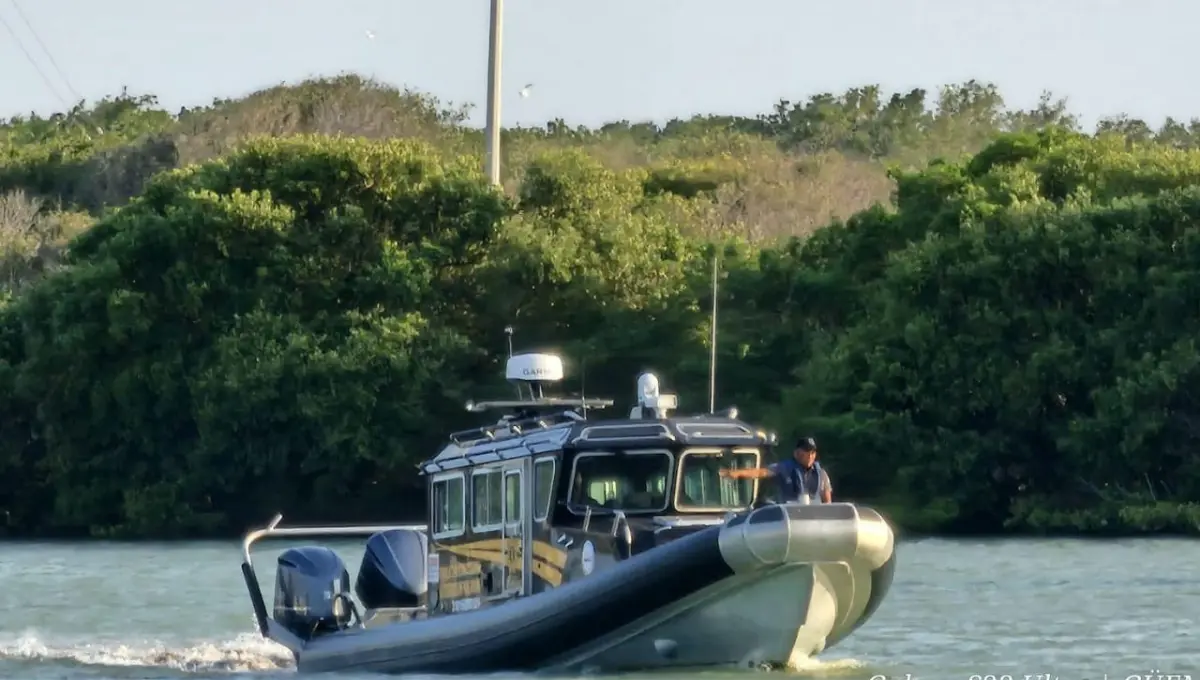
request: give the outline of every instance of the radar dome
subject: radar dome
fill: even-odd
[[[506,368],[506,379],[510,381],[531,382],[557,382],[563,380],[564,374],[563,362],[560,357],[550,354],[529,353],[511,356],[507,361]]]

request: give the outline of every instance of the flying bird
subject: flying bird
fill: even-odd
[[[533,85],[534,84],[530,83],[524,86],[519,92],[519,93],[522,98],[526,98],[530,96]]]
[[[366,36],[369,40],[374,40],[376,36],[375,35],[370,29],[364,31],[364,32]]]

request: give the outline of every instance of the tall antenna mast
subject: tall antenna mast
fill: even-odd
[[[586,386],[586,357],[580,361],[581,371],[581,399],[582,405],[581,409],[583,417],[586,421],[587,415]]]
[[[716,373],[717,349],[717,322],[718,300],[718,266],[717,251],[714,246],[712,262],[712,303],[710,337],[710,359],[709,382],[709,413],[715,413]]]

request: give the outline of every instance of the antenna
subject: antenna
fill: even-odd
[[[718,263],[716,246],[714,246],[712,262],[712,300],[710,342],[709,398],[709,413],[715,413],[716,372],[717,350],[717,322],[718,300]]]
[[[508,358],[511,359],[513,356],[513,334],[514,330],[512,325],[507,325],[504,329],[507,339]],[[516,384],[515,387],[518,399],[524,399],[521,391],[520,384]],[[532,397],[532,386],[530,389],[531,399]]]
[[[580,362],[581,374],[581,391],[580,398],[583,403],[582,410],[582,414],[585,420],[587,416],[586,385],[586,358],[582,358]]]

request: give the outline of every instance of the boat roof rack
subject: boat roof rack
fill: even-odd
[[[539,409],[568,407],[579,408],[600,409],[612,406],[615,402],[610,399],[584,399],[554,398],[546,398],[519,400],[501,400],[477,402],[467,402],[466,409],[470,412],[479,413],[495,409]]]
[[[512,355],[510,343],[510,355],[506,363],[505,378],[517,387],[518,399],[512,400],[467,401],[466,408],[468,412],[481,413],[493,410],[506,410],[511,411],[494,424],[452,433],[449,438],[457,446],[521,436],[529,432],[546,429],[571,422],[585,420],[587,409],[604,409],[616,403],[612,399],[545,397],[542,385],[562,381],[564,373],[563,362],[556,354],[528,353]]]
[[[452,442],[460,446],[483,440],[494,440],[523,435],[533,431],[551,428],[565,423],[583,420],[583,416],[576,411],[561,411],[556,413],[536,413],[520,418],[521,414],[505,416],[497,423],[452,433],[449,437]],[[551,406],[546,401],[560,402],[552,405],[560,406],[572,400],[541,400],[541,402],[518,401],[510,402],[489,402],[469,406],[468,410],[479,412],[492,408],[529,408],[535,406]],[[613,402],[604,400],[589,400],[588,408],[601,408]]]

